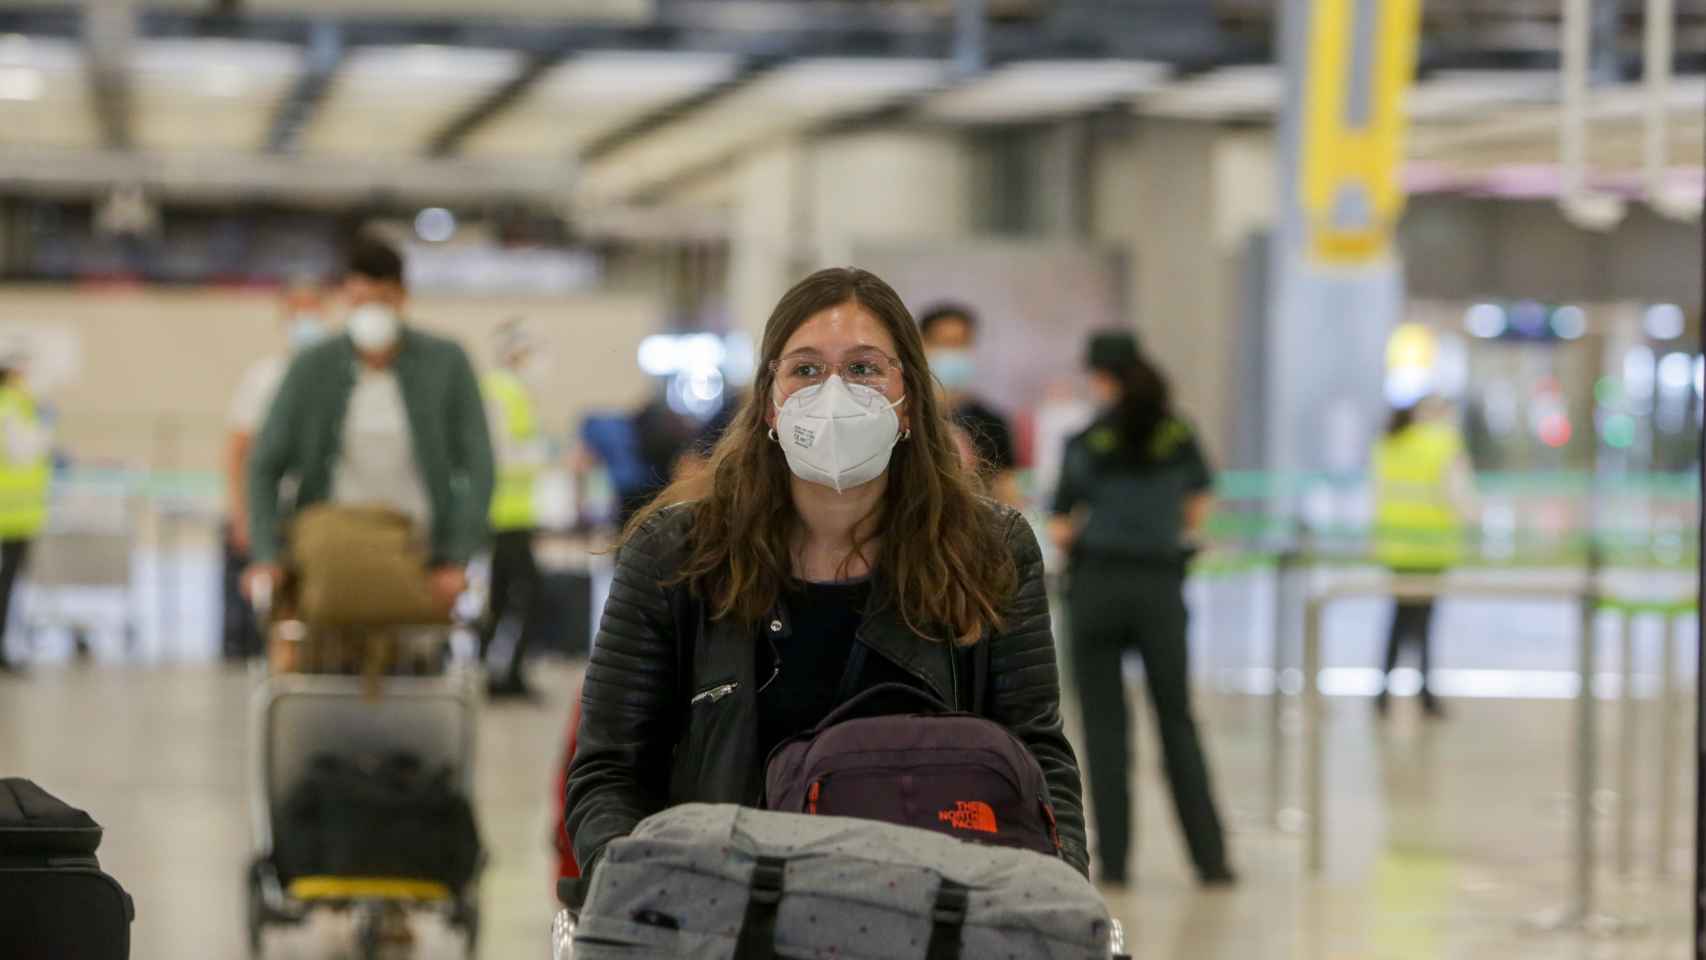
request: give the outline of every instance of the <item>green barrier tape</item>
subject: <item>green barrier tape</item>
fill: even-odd
[[[53,482],[57,490],[113,490],[126,494],[164,498],[182,498],[221,497],[224,492],[224,480],[219,474],[202,471],[153,472],[128,470],[121,468],[75,468],[55,476]]]
[[[1660,614],[1671,616],[1693,613],[1698,609],[1698,600],[1685,600],[1657,601],[1604,598],[1595,603],[1595,609],[1602,612],[1617,612],[1631,615],[1650,614]]]
[[[1192,575],[1209,577],[1251,572],[1257,570],[1270,569],[1277,566],[1277,556],[1269,554],[1252,554],[1248,555],[1206,555],[1192,561],[1189,570]]]
[[[1278,556],[1273,554],[1243,554],[1239,555],[1205,555],[1191,564],[1190,573],[1193,577],[1211,579],[1273,568],[1278,565]],[[1595,607],[1598,611],[1637,615],[1657,614],[1667,616],[1677,616],[1694,613],[1698,610],[1698,599],[1652,600],[1605,597],[1597,600]],[[1328,568],[1377,567],[1365,558],[1343,557],[1305,556],[1299,559],[1299,567]],[[1544,569],[1542,565],[1530,563],[1513,563],[1508,566],[1529,569]],[[1460,564],[1457,569],[1478,567],[1474,564]],[[1582,563],[1570,565],[1580,569]]]
[[[1581,569],[1587,565],[1586,552],[1553,551],[1544,553],[1519,553],[1503,557],[1466,557],[1451,567],[1456,570],[1534,570]],[[1209,553],[1193,561],[1189,569],[1193,575],[1216,576],[1277,567],[1278,554],[1268,553]],[[1696,569],[1693,558],[1656,558],[1646,551],[1601,551],[1600,561],[1603,568],[1655,571],[1681,571]],[[1380,562],[1365,552],[1350,551],[1335,553],[1306,551],[1295,555],[1294,563],[1299,568],[1308,567],[1320,569],[1384,568]]]
[[[1500,496],[1523,495],[1555,495],[1584,496],[1591,492],[1610,497],[1634,495],[1671,497],[1692,502],[1699,497],[1698,477],[1691,472],[1651,473],[1595,478],[1587,471],[1481,471],[1475,475],[1475,488],[1482,494]],[[1368,485],[1368,477],[1364,473],[1283,472],[1227,470],[1216,475],[1215,496],[1225,500],[1260,500],[1292,497],[1317,489],[1354,489]]]

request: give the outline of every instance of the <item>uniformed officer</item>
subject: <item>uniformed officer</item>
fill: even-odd
[[[1190,426],[1173,413],[1166,379],[1141,353],[1134,335],[1107,331],[1090,339],[1087,363],[1100,412],[1089,428],[1068,441],[1050,523],[1052,539],[1068,556],[1069,653],[1081,708],[1102,883],[1118,886],[1126,883],[1130,819],[1129,720],[1121,665],[1124,654],[1135,649],[1143,659],[1176,810],[1201,882],[1212,887],[1234,883],[1190,700],[1184,579],[1192,542],[1197,538],[1210,507],[1211,473]]]

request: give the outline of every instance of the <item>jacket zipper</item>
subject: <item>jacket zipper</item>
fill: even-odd
[[[690,701],[690,706],[695,706],[703,702],[716,703],[734,692],[738,687],[738,682],[727,682],[713,687],[694,696]]]

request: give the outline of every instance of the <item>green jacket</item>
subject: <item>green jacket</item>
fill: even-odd
[[[469,359],[457,343],[405,326],[395,366],[412,434],[414,456],[428,494],[432,517],[430,541],[433,563],[464,564],[487,540],[487,519],[494,483],[493,459],[479,385]],[[333,472],[340,453],[348,402],[356,382],[358,356],[349,337],[340,336],[297,354],[280,386],[250,458],[246,489],[254,561],[270,563],[278,560],[284,523],[294,512],[331,497]],[[281,504],[278,490],[286,477],[297,483],[293,502]]]

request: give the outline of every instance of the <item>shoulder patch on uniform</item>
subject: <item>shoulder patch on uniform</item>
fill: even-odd
[[[1181,421],[1175,418],[1169,418],[1157,428],[1151,442],[1151,455],[1158,460],[1170,458],[1191,436],[1190,429]]]

